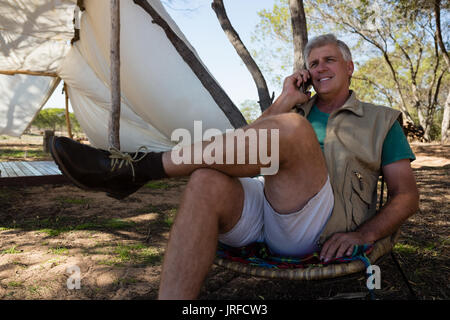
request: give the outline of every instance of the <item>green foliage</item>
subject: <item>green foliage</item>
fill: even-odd
[[[288,4],[288,0],[275,0],[275,4],[271,10],[263,10],[257,13],[260,19],[251,37],[252,45],[257,48],[251,50],[255,60],[258,64],[268,80],[277,90],[281,90],[282,82],[285,77],[292,73],[293,63],[293,56],[292,29]]]
[[[6,149],[2,149],[0,153],[0,161],[10,161],[14,159],[35,158],[44,158],[48,156],[44,151],[38,150],[26,150]]]
[[[326,33],[334,33],[348,44],[352,51],[355,68],[351,88],[358,93],[358,97],[364,100],[398,109],[404,106],[419,125],[418,111],[427,119],[426,124],[431,139],[436,139],[439,135],[442,111],[449,89],[449,74],[444,74],[435,104],[433,98],[437,88],[437,80],[446,67],[441,56],[438,65],[434,41],[435,27],[431,0],[398,1],[388,0],[318,0],[313,2],[304,2],[309,38]],[[293,51],[289,5],[288,0],[277,0],[272,9],[259,12],[260,21],[253,34],[252,43],[258,47],[254,51],[256,61],[260,64],[263,71],[268,74],[270,82],[281,89],[283,79],[292,72],[293,60]],[[444,31],[448,25],[448,11],[441,10],[441,24]],[[449,34],[444,32],[444,43],[448,43]],[[395,73],[389,68],[388,59]],[[420,125],[424,126],[425,122],[422,118]],[[397,89],[395,77],[399,85]]]
[[[56,246],[58,247],[50,248],[48,251],[49,253],[57,255],[67,255],[69,253],[69,249],[65,247],[60,246]]]
[[[358,93],[359,98],[364,101],[370,101],[376,104],[392,107],[396,106],[395,95],[395,86],[392,79],[389,75],[389,71],[385,65],[382,57],[376,57],[366,61],[364,64],[360,65],[354,73],[351,82],[351,89]]]
[[[240,110],[244,117],[247,122],[247,123],[251,123],[257,119],[261,114],[261,110],[259,105],[256,101],[247,99],[242,104],[241,102]]]
[[[65,109],[57,108],[51,108],[47,109],[42,109],[33,121],[31,125],[39,129],[44,130],[48,129],[49,130],[67,130],[66,120],[65,115]],[[69,113],[69,117],[72,131],[78,133],[82,132],[81,126],[73,113]]]
[[[0,251],[0,255],[9,254],[17,254],[22,252],[21,250],[17,250],[16,247],[16,246],[11,247],[13,248],[7,249]]]
[[[164,190],[170,188],[170,186],[167,182],[161,181],[151,181],[144,185],[144,187],[152,189],[160,189]]]
[[[7,286],[13,288],[18,288],[23,286],[23,282],[21,281],[12,281],[8,282]]]
[[[162,261],[162,253],[157,249],[153,247],[149,247],[141,243],[135,244],[118,244],[114,247],[110,253],[113,256],[109,259],[103,260],[98,263],[102,265],[117,266],[121,266],[127,263],[132,263],[142,265],[154,265]]]

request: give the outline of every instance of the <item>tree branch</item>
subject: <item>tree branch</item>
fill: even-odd
[[[438,42],[436,35],[434,38],[435,51],[436,63],[433,70],[433,78],[430,86],[428,92],[428,103],[429,107],[433,105],[433,101],[432,97],[433,95],[432,93],[434,85],[435,85],[440,62],[439,50],[437,42]],[[441,85],[440,84],[440,80],[438,79],[438,86]],[[439,87],[438,87],[437,86],[436,91],[439,91]],[[441,77],[437,77],[441,78],[443,74],[442,73]]]
[[[160,26],[177,51],[198,78],[205,88],[211,95],[211,96],[224,113],[235,129],[246,125],[247,123],[240,111],[234,104],[228,96],[218,84],[184,41],[180,39],[168,24],[146,0],[133,0],[135,4],[139,5],[146,12],[150,15],[153,20],[152,22]]]
[[[365,81],[369,83],[377,89],[385,96],[388,101],[390,107],[392,108],[393,106],[393,100],[390,94],[382,87],[377,83],[369,78],[365,76],[352,76],[352,79],[358,80]]]
[[[435,20],[436,24],[436,33],[438,41],[439,46],[443,54],[449,70],[450,72],[450,58],[448,53],[443,42],[441,29],[440,16],[440,0],[435,0],[434,3]]]
[[[222,28],[229,40],[244,63],[249,71],[256,85],[258,93],[261,111],[264,112],[273,102],[270,96],[267,84],[262,73],[256,63],[243,43],[235,29],[233,27],[228,17],[222,0],[213,0],[211,6],[216,14]]]

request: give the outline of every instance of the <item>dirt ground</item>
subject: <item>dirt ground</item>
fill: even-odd
[[[46,185],[34,187],[0,187],[0,299],[155,299],[157,295],[161,265],[168,237],[187,179],[168,179],[150,183],[136,193],[122,201],[114,200],[101,193],[87,192],[70,185]],[[449,237],[450,179],[450,147],[434,144],[412,143],[417,159],[413,164],[421,196],[420,210],[403,225],[401,238],[394,251],[418,298],[430,300],[450,298],[450,241]],[[272,280],[241,275],[214,265],[202,289],[200,299],[249,299],[260,300],[297,299],[304,300],[319,299],[362,298],[367,292],[364,275],[360,274],[341,281],[302,282],[285,280]],[[377,263],[382,271],[382,289],[375,291],[378,299],[409,299],[408,290],[390,256]],[[0,148],[15,149],[22,141],[0,140]],[[68,289],[78,283],[73,280],[78,270],[80,277],[79,289]],[[27,149],[39,149],[35,142],[29,142]],[[45,156],[35,154],[35,159],[44,160]]]

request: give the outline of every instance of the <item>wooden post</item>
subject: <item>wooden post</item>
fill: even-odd
[[[120,0],[110,0],[111,24],[110,52],[111,74],[111,114],[108,125],[108,140],[110,147],[114,147],[120,150],[120,137],[119,133],[120,129],[120,114],[121,100],[120,77]]]
[[[13,76],[19,74],[27,75],[40,76],[54,77],[58,77],[59,76],[55,73],[43,72],[36,72],[24,70],[11,70],[7,71],[3,70],[0,70],[0,74]]]
[[[70,119],[69,108],[69,98],[68,94],[67,87],[66,83],[64,83],[65,102],[65,114],[66,122],[68,133],[70,139],[73,139],[73,135],[72,135]]]
[[[49,146],[50,138],[54,136],[54,130],[46,130],[44,131],[43,142],[43,150],[45,153],[49,153],[50,151]]]

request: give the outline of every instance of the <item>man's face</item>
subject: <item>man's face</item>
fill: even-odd
[[[354,68],[352,61],[345,61],[339,48],[333,44],[329,44],[324,46],[312,49],[308,59],[308,69],[312,78],[314,89],[318,94],[325,95],[332,97],[341,94],[348,94],[349,87],[350,83],[349,79],[353,72]]]

